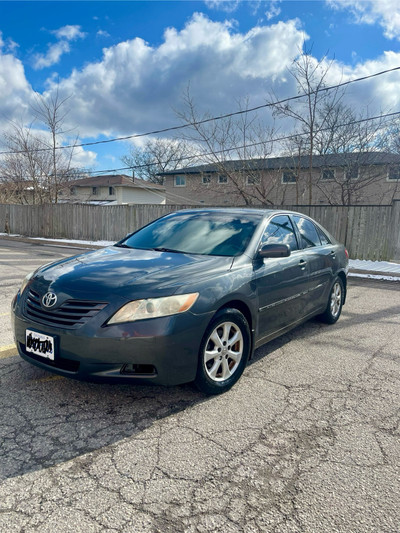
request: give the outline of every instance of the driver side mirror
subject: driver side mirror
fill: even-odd
[[[285,244],[266,244],[261,246],[257,254],[257,258],[277,258],[286,257],[290,256],[291,252],[289,245]]]

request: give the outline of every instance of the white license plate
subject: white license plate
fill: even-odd
[[[27,329],[26,332],[26,351],[42,357],[54,360],[54,337],[43,334]]]

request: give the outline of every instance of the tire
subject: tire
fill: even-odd
[[[207,328],[201,343],[199,353],[197,374],[194,383],[199,390],[208,395],[220,394],[230,389],[240,378],[245,368],[250,354],[251,344],[250,330],[247,321],[241,312],[235,309],[222,309],[216,313]]]
[[[342,310],[344,299],[344,288],[342,280],[338,276],[334,282],[331,288],[329,295],[327,306],[323,314],[322,313],[319,317],[321,321],[328,324],[332,324],[336,323],[340,316]]]

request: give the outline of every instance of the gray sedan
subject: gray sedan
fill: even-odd
[[[255,348],[316,315],[331,325],[338,320],[345,300],[348,265],[348,252],[320,225],[305,215],[284,211],[249,209],[199,209],[174,213],[155,221],[110,247],[46,265],[27,276],[12,303],[15,337],[20,356],[35,365],[65,376],[89,380],[172,385],[193,381],[199,389],[209,395],[227,391],[240,377]]]

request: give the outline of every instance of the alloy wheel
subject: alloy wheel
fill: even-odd
[[[232,322],[223,322],[216,327],[210,335],[205,345],[204,356],[204,364],[206,373],[210,379],[216,382],[222,382],[228,379],[234,374],[238,367],[242,358],[244,346],[243,336],[239,326]]]
[[[331,293],[330,306],[331,313],[334,318],[340,313],[342,302],[342,290],[341,285],[337,280],[333,285]]]

